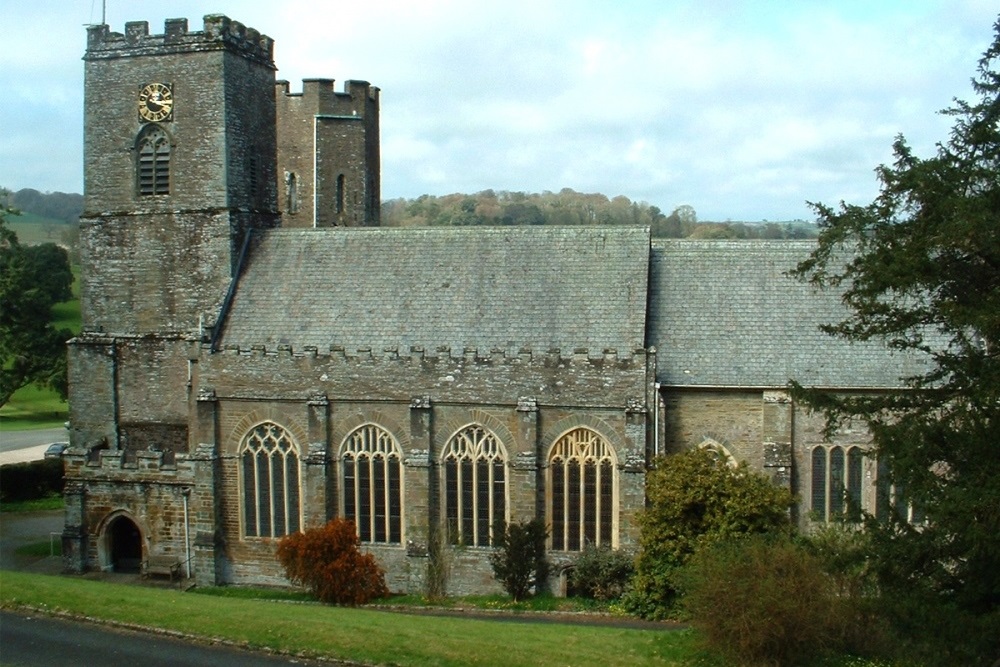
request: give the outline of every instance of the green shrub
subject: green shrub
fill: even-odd
[[[543,521],[537,518],[530,521],[506,524],[498,521],[494,528],[494,549],[490,556],[490,561],[496,578],[501,584],[506,592],[516,601],[522,600],[529,595],[533,586],[538,591],[547,578],[549,565],[545,557],[545,544],[548,532]]]
[[[634,572],[634,560],[632,556],[620,550],[614,550],[605,545],[598,547],[589,543],[575,560],[573,569],[570,574],[570,586],[574,594],[602,601],[617,599],[621,597]]]
[[[63,490],[63,463],[61,459],[45,459],[37,461],[0,466],[0,501],[11,502],[40,499],[53,494],[61,495]]]
[[[788,490],[774,485],[764,476],[750,471],[745,464],[732,467],[717,453],[707,449],[698,449],[657,459],[654,469],[649,472],[646,483],[647,507],[639,516],[641,549],[636,562],[636,575],[623,601],[628,611],[646,618],[663,618],[673,613],[677,595],[676,574],[696,551],[720,540],[760,533],[791,533],[789,510],[794,501]]]
[[[725,658],[729,663],[743,665],[787,665],[800,664],[840,645],[843,618],[831,579],[822,571],[820,560],[787,538],[757,537],[721,542],[696,554],[678,579],[683,585],[683,603],[708,650]]]
[[[333,519],[324,526],[285,536],[280,540],[276,555],[291,582],[304,586],[318,599],[326,603],[355,605],[364,604],[374,599],[389,596],[383,573],[372,554],[362,554],[353,522],[342,519]]]

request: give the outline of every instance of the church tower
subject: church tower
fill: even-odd
[[[71,412],[74,446],[131,450],[186,451],[191,351],[208,338],[249,247],[252,232],[278,225],[273,41],[268,37],[222,15],[209,15],[202,31],[189,31],[187,19],[167,19],[164,34],[150,35],[147,22],[127,22],[124,34],[111,32],[108,25],[89,26],[85,56],[84,125],[84,214],[81,220],[82,332],[70,349]]]
[[[302,93],[291,93],[286,80],[276,82],[279,190],[283,227],[378,226],[380,214],[379,89],[364,81],[347,81],[342,92],[336,92],[333,79],[308,79],[303,82]]]

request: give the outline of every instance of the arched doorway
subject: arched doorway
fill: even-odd
[[[142,557],[142,544],[141,533],[138,527],[132,520],[125,516],[117,516],[110,524],[107,529],[108,552],[110,556],[110,564],[114,572],[136,573],[140,572]]]

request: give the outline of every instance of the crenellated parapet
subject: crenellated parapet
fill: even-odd
[[[212,354],[203,348],[197,362],[200,385],[214,388],[220,398],[261,399],[278,396],[293,400],[310,400],[315,393],[361,400],[410,402],[413,396],[430,395],[434,400],[455,403],[516,403],[519,396],[534,396],[540,403],[595,406],[624,405],[627,398],[642,397],[648,382],[648,353],[643,349],[485,348],[418,347],[356,348],[337,346],[295,348],[289,345],[239,347],[232,345]]]
[[[273,68],[273,39],[224,15],[206,15],[203,31],[188,31],[188,19],[166,19],[163,34],[150,34],[148,21],[126,22],[124,33],[113,32],[107,24],[92,25],[88,27],[87,49],[84,60],[92,60],[127,57],[160,53],[175,53],[197,51],[230,50]]]
[[[64,456],[66,478],[73,480],[102,479],[126,479],[131,482],[142,482],[162,484],[179,483],[190,484],[194,478],[198,464],[206,458],[203,454],[174,454],[170,452],[152,451],[141,451],[129,453],[124,450],[103,449],[89,452],[83,449],[69,449]]]
[[[379,89],[366,81],[356,80],[349,80],[344,83],[342,92],[335,91],[335,80],[326,78],[311,78],[302,80],[302,92],[291,92],[288,80],[276,80],[276,99],[279,105],[284,101],[297,101],[306,109],[319,116],[334,116],[361,120],[378,110]]]
[[[504,365],[514,363],[605,364],[625,365],[644,364],[647,353],[646,349],[624,350],[605,348],[594,349],[585,347],[569,349],[555,347],[541,350],[528,347],[483,349],[471,347],[457,349],[447,346],[428,348],[422,346],[374,348],[369,347],[351,348],[340,345],[332,345],[324,349],[309,345],[298,348],[288,344],[270,346],[262,344],[244,346],[230,344],[221,349],[221,354],[230,356],[251,357],[326,358],[331,361],[353,361],[366,360],[389,361],[437,361]]]

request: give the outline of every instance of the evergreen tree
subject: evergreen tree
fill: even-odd
[[[996,21],[994,41],[979,62],[972,102],[958,101],[944,113],[954,119],[950,135],[926,160],[915,156],[902,136],[894,142],[894,163],[877,169],[881,192],[870,205],[832,207],[814,204],[822,225],[817,248],[795,273],[818,287],[840,289],[849,313],[845,320],[826,326],[828,333],[852,341],[882,340],[892,349],[923,357],[927,361],[924,374],[902,379],[904,388],[875,395],[835,396],[794,385],[795,396],[827,414],[829,430],[851,419],[867,423],[873,438],[874,454],[888,479],[927,519],[915,526],[902,511],[885,523],[872,522],[874,558],[888,602],[895,599],[915,643],[936,643],[934,663],[969,664],[1000,657],[1000,20]]]

